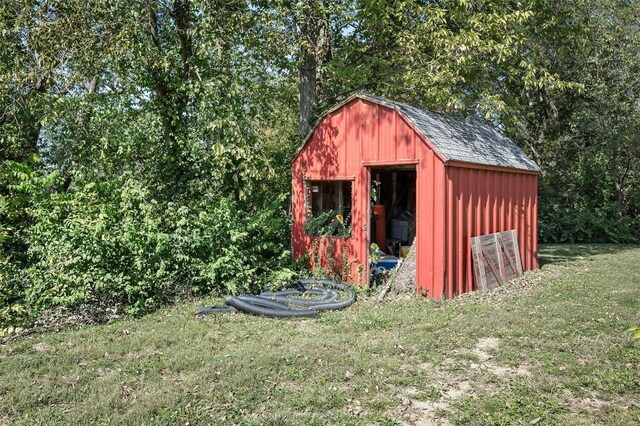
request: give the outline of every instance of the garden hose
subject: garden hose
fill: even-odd
[[[352,286],[335,282],[330,280],[302,279],[294,282],[290,288],[273,292],[263,292],[258,295],[245,295],[226,297],[225,302],[226,306],[208,307],[200,308],[196,314],[201,315],[238,311],[260,316],[275,318],[304,317],[312,317],[317,315],[322,311],[343,309],[353,304],[356,300],[356,293]]]

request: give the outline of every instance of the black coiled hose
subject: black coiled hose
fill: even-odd
[[[226,306],[200,308],[196,314],[203,315],[215,313],[239,311],[255,315],[273,318],[304,317],[310,317],[315,316],[322,311],[343,309],[353,304],[357,298],[354,287],[328,280],[303,279],[295,281],[290,289],[274,292],[263,292],[258,295],[245,295],[229,297],[225,299]],[[304,298],[299,296],[310,296]]]

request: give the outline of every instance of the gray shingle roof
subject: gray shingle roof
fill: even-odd
[[[417,129],[429,139],[440,153],[448,160],[540,172],[540,168],[512,141],[490,126],[477,122],[467,121],[416,108],[409,105],[384,98],[366,94],[356,94],[359,98],[397,110],[413,123]]]

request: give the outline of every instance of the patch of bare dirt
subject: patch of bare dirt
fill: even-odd
[[[451,425],[448,420],[439,416],[438,411],[446,411],[452,402],[463,397],[472,397],[476,394],[473,386],[468,380],[462,380],[455,375],[448,372],[430,363],[419,364],[419,368],[424,371],[424,375],[427,380],[425,384],[434,386],[438,389],[442,389],[438,397],[432,400],[425,400],[421,399],[420,390],[412,387],[404,388],[399,391],[402,396],[401,406],[397,407],[395,415],[402,420],[402,424],[418,426]]]
[[[426,401],[421,399],[421,390],[411,387],[399,389],[402,401],[394,414],[406,425],[422,426],[433,425],[450,425],[449,421],[439,416],[439,412],[445,411],[456,401],[462,398],[474,398],[478,395],[494,395],[498,390],[494,379],[503,380],[508,380],[518,377],[531,375],[530,366],[526,365],[521,365],[515,368],[502,366],[493,361],[493,352],[500,347],[500,339],[493,337],[487,337],[479,340],[471,351],[478,358],[478,362],[459,361],[453,358],[447,358],[440,364],[424,363],[417,366],[425,379],[424,388],[435,388],[440,390],[438,396]],[[460,367],[461,363],[468,368],[464,369],[450,367]]]
[[[445,394],[446,398],[450,399],[458,399],[464,396],[468,396],[474,394],[473,387],[469,381],[462,381],[457,383],[457,387],[449,388]]]
[[[575,397],[570,390],[566,390],[564,396],[569,406],[579,411],[583,411],[590,412],[594,414],[610,413],[618,411],[621,412],[625,412],[631,409],[640,409],[640,403],[637,407],[632,401],[631,405],[628,400],[621,399],[617,400],[605,401],[599,398],[597,394],[593,393],[590,396]]]
[[[436,412],[439,410],[445,410],[449,405],[448,403],[442,400],[436,401],[421,401],[414,399],[409,396],[405,395],[402,400],[402,404],[398,409],[398,413],[404,420],[403,425],[427,426],[440,425],[449,425],[450,421],[436,416]]]
[[[485,338],[479,340],[475,347],[473,351],[478,357],[481,362],[487,361],[493,357],[486,350],[492,350],[496,349],[499,345],[499,339],[493,337],[489,337]]]
[[[469,368],[474,369],[485,370],[497,377],[501,379],[511,379],[520,376],[527,376],[531,375],[530,368],[528,365],[521,365],[515,368],[501,366],[492,361],[493,355],[488,352],[497,349],[500,343],[499,339],[492,337],[480,339],[472,351],[478,358],[480,363],[471,363]]]
[[[33,345],[33,349],[40,352],[45,352],[49,350],[49,345],[43,342],[41,342]]]
[[[288,380],[284,380],[277,383],[275,387],[279,389],[286,390],[293,390],[298,391],[303,390],[303,387],[301,386],[297,383],[293,381]]]
[[[369,414],[370,410],[363,408],[360,401],[356,399],[352,399],[354,400],[349,400],[349,403],[346,408],[348,412],[352,414],[353,415],[359,416]]]

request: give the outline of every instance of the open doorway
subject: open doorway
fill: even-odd
[[[415,238],[416,230],[416,172],[415,165],[387,167],[381,166],[370,169],[371,185],[371,192],[370,243],[375,243],[379,249],[379,253],[372,253],[377,259],[376,265],[371,265],[375,268],[392,269],[406,257]]]

